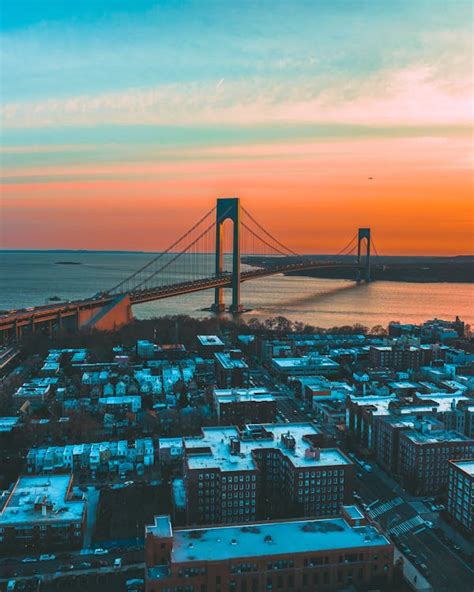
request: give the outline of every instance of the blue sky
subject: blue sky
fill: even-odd
[[[472,129],[472,2],[465,0],[387,0],[201,1],[83,0],[75,1],[3,0],[0,27],[1,63],[0,99],[2,179],[9,189],[4,208],[9,220],[8,241],[19,242],[23,231],[19,221],[25,215],[16,192],[34,182],[49,208],[50,184],[67,179],[79,183],[118,179],[139,180],[146,166],[146,179],[158,179],[157,169],[185,164],[194,166],[201,193],[194,198],[201,201],[205,190],[237,192],[253,185],[258,196],[258,178],[270,176],[277,158],[287,160],[289,188],[291,171],[303,170],[309,192],[311,171],[319,159],[339,170],[352,169],[352,162],[362,154],[368,161],[400,151],[406,162],[397,162],[398,174],[438,176],[441,169],[461,171],[467,183]],[[166,171],[166,178],[176,176],[176,192],[183,175]],[[214,177],[221,164],[227,166],[219,183]],[[333,200],[343,199],[333,185],[328,190]],[[251,164],[242,162],[242,148],[246,148]],[[63,187],[65,198],[78,187]],[[428,201],[427,189],[416,191]],[[207,173],[196,168],[206,161]],[[89,195],[100,196],[98,185]],[[261,191],[268,193],[268,180]],[[375,163],[381,169],[387,161]]]

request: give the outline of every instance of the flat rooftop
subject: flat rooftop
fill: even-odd
[[[272,364],[281,370],[302,369],[308,368],[309,369],[319,368],[323,369],[340,367],[338,363],[326,356],[305,356],[301,357],[272,358]]]
[[[19,422],[19,417],[0,417],[0,433],[3,432],[11,432],[14,428]]]
[[[219,427],[203,428],[203,437],[192,437],[183,439],[189,469],[198,469],[215,468],[225,472],[230,471],[256,470],[257,466],[252,453],[261,450],[270,449],[279,450],[296,467],[320,467],[346,465],[352,464],[350,460],[340,451],[336,448],[321,448],[319,459],[306,457],[306,451],[312,448],[311,444],[304,436],[316,436],[320,432],[309,423],[292,423],[288,424],[259,424],[248,426],[249,428],[262,427],[274,437],[272,438],[245,437],[241,440],[241,433],[236,427]],[[282,436],[289,434],[295,438],[295,449],[288,449],[282,441]],[[240,453],[231,455],[230,442],[237,438],[240,442]],[[208,449],[194,454],[193,449]]]
[[[474,477],[474,459],[471,459],[467,460],[458,460],[450,461],[459,468],[470,477]]]
[[[415,430],[404,431],[404,436],[411,440],[416,444],[445,443],[451,442],[468,443],[473,441],[466,436],[455,431],[445,430],[430,430],[426,432],[422,432]],[[474,452],[474,444],[472,447]]]
[[[357,405],[361,407],[373,407],[372,412],[373,415],[389,415],[389,404],[400,399],[396,395],[382,396],[369,396],[359,397],[351,395],[350,398],[352,403]]]
[[[243,369],[248,368],[248,364],[246,362],[242,357],[235,357],[229,352],[223,353],[225,352],[218,352],[214,354],[217,361],[221,364],[223,368],[228,369],[238,368]]]
[[[13,489],[6,504],[0,514],[0,527],[11,526],[31,525],[35,523],[61,523],[73,521],[77,522],[82,520],[86,505],[86,501],[71,501],[66,498],[72,479],[72,475],[51,475],[49,476],[20,476]],[[41,502],[51,505],[52,509],[48,509],[44,516],[41,509],[35,509],[35,503]]]
[[[390,547],[391,543],[372,526],[351,527],[342,517],[333,519],[299,520],[276,522],[267,522],[238,526],[226,526],[207,528],[176,530],[173,533],[172,563],[181,563],[200,561],[225,561],[234,559],[273,555],[281,556],[298,553],[304,553],[361,548],[370,548],[383,546]]]
[[[252,401],[256,402],[269,401],[273,401],[276,399],[274,395],[269,392],[266,388],[249,388],[247,389],[244,388],[240,389],[214,389],[214,397],[219,403],[244,402],[248,402]]]
[[[217,346],[222,347],[224,346],[224,342],[216,335],[197,335],[197,339],[202,346]]]

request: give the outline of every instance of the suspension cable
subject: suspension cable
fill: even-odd
[[[160,253],[150,261],[125,279],[120,282],[112,288],[107,291],[107,293],[113,292],[135,277],[140,273],[144,271],[157,261],[167,254],[198,227],[202,223],[215,211],[216,207],[215,206],[208,212],[186,232],[182,235],[174,242],[164,251]],[[141,281],[138,285],[141,285],[145,282]],[[154,273],[151,277],[153,277]]]
[[[241,225],[249,232],[258,240],[265,244],[267,246],[272,250],[284,256],[288,256],[287,252],[283,251],[272,245],[270,243],[260,236],[251,228],[245,223],[241,221]]]
[[[285,250],[289,254],[300,257],[301,255],[292,249],[287,246],[277,239],[260,224],[243,206],[242,210],[258,228],[262,231],[277,244]]]
[[[176,254],[173,258],[152,274],[143,280],[135,286],[134,291],[135,291],[143,285],[152,279],[158,274],[162,272],[169,267],[172,263],[185,254],[204,236],[215,227],[215,222],[210,226],[208,227],[196,238],[182,251]]]

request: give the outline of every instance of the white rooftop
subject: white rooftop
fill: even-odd
[[[243,388],[239,389],[235,388],[236,389],[214,389],[214,397],[219,403],[254,401],[258,402],[265,401],[271,401],[275,400],[275,396],[269,392],[266,388],[249,388],[247,389]]]
[[[274,555],[284,556],[289,554],[318,552],[328,550],[347,550],[363,547],[367,548],[383,546],[389,547],[391,543],[372,526],[351,527],[342,517],[333,519],[299,520],[257,523],[241,526],[232,526],[179,530],[173,532],[172,562],[179,563],[198,561],[223,561],[241,558]]]
[[[474,477],[474,459],[469,459],[471,460],[459,460],[451,461],[452,463],[458,467],[469,476]]]
[[[352,463],[342,452],[335,448],[321,448],[319,459],[306,456],[306,451],[312,448],[311,443],[303,436],[316,436],[319,432],[309,423],[293,423],[291,424],[260,424],[248,426],[249,428],[262,427],[274,437],[270,439],[252,438],[241,439],[239,430],[234,427],[219,427],[203,428],[203,437],[191,437],[183,439],[186,453],[187,463],[190,469],[199,469],[214,468],[224,471],[238,471],[255,470],[257,467],[252,453],[259,450],[272,449],[280,451],[296,467],[318,467],[347,465]],[[295,446],[293,450],[286,447],[281,438],[289,433],[295,440]],[[231,455],[230,444],[233,439],[240,439],[240,453]],[[192,454],[192,448],[202,449],[207,447],[207,451]]]
[[[4,527],[12,524],[18,526],[22,524],[43,523],[77,521],[81,521],[86,507],[85,501],[70,501],[66,499],[72,479],[72,475],[53,475],[49,476],[20,476],[8,500],[0,514],[0,527]],[[48,510],[44,515],[41,509],[35,511],[34,504],[42,501],[52,505],[52,510]]]
[[[197,335],[197,338],[201,345],[206,346],[224,346],[223,342],[218,336],[214,335]]]

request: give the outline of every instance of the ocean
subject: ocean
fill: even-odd
[[[453,319],[456,314],[471,326],[474,322],[474,291],[472,283],[432,283],[376,282],[358,285],[353,281],[277,275],[242,284],[242,303],[249,311],[242,316],[264,318],[279,316],[321,327],[329,327],[360,323],[369,327],[380,324],[386,326],[391,321],[417,323],[432,318]],[[154,255],[141,253],[93,252],[52,252],[2,251],[0,255],[0,309],[5,310],[47,304],[50,297],[56,296],[64,300],[84,298],[111,287],[150,260]],[[135,316],[140,319],[173,314],[185,314],[201,318],[210,315],[205,310],[212,302],[214,292],[210,290],[133,307]],[[61,265],[59,261],[75,262],[77,265]],[[226,303],[230,302],[230,292],[225,290]]]

